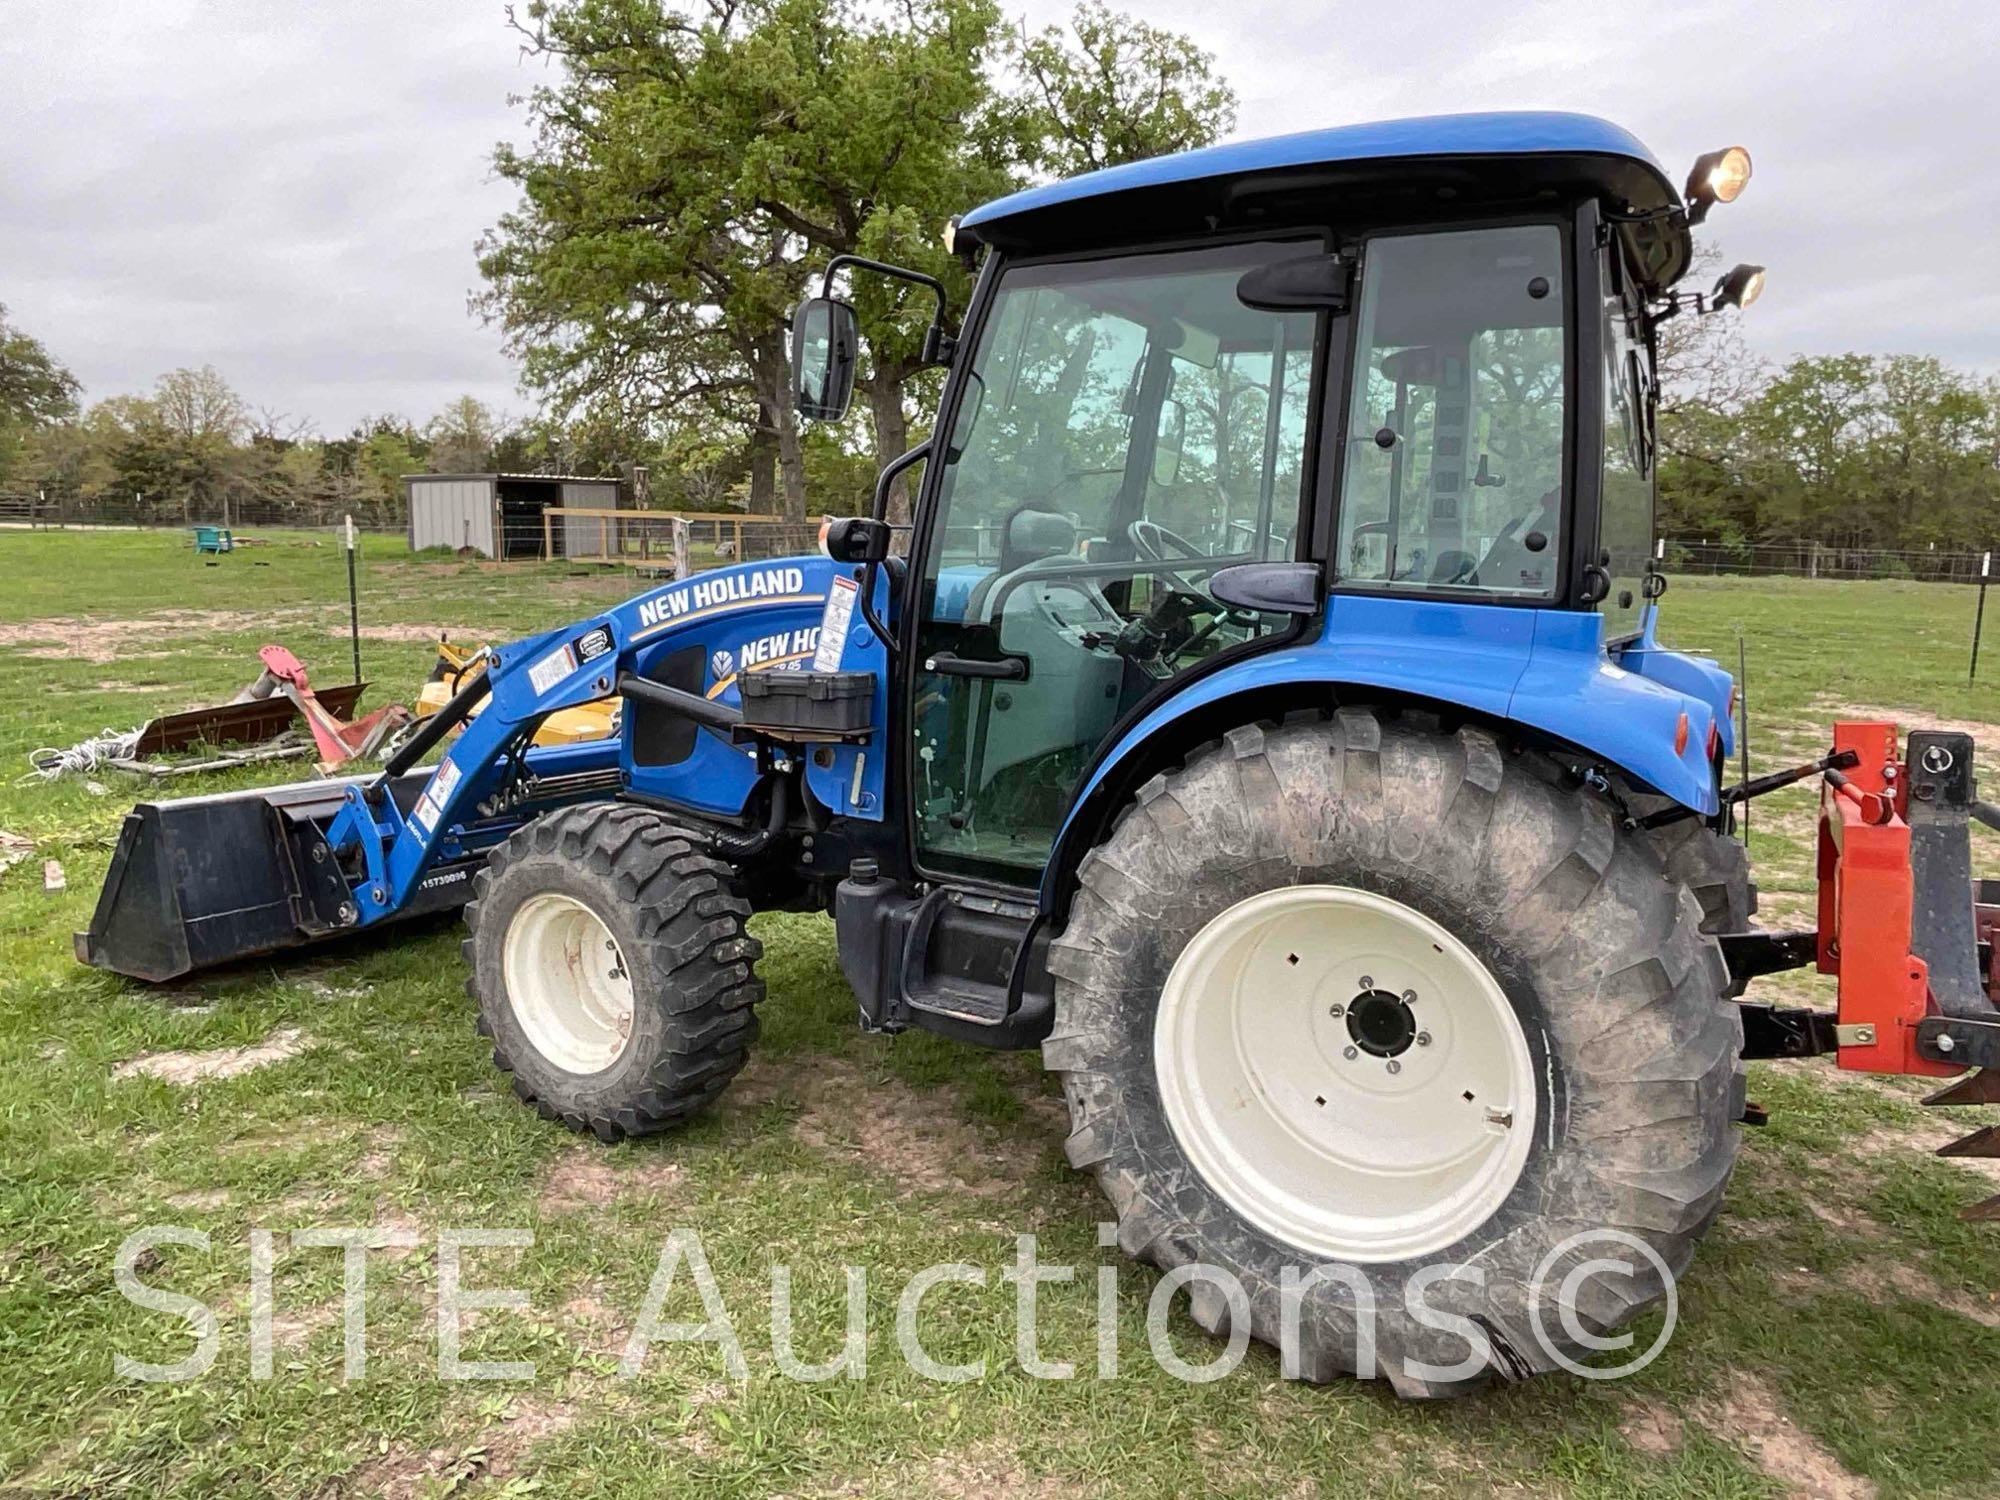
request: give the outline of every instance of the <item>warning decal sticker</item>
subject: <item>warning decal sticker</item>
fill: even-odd
[[[823,610],[818,644],[813,658],[812,669],[816,672],[829,672],[839,670],[860,586],[851,578],[834,576]]]
[[[576,669],[577,659],[569,644],[565,643],[538,660],[529,668],[529,681],[535,693],[544,694],[561,684]]]

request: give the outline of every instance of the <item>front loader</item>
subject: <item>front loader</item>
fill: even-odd
[[[1661,646],[1653,555],[1655,343],[1662,322],[1749,302],[1763,273],[1743,266],[1703,294],[1681,291],[1694,224],[1748,180],[1743,151],[1705,156],[1680,194],[1634,138],[1595,118],[1537,113],[1402,121],[1215,147],[1028,190],[956,220],[948,246],[979,271],[961,329],[947,328],[945,288],[924,273],[841,256],[795,318],[792,359],[803,416],[845,414],[861,346],[837,273],[890,276],[937,304],[924,354],[947,371],[931,439],[883,471],[872,515],[829,522],[821,555],[735,565],[660,587],[580,623],[502,647],[375,777],[141,807],[129,820],[81,957],[150,981],[464,904],[479,1024],[524,1101],[606,1141],[670,1127],[718,1096],[755,1041],[755,910],[829,911],[862,1026],[1042,1051],[1070,1106],[1069,1160],[1101,1183],[1132,1255],[1228,1270],[1244,1296],[1189,1283],[1194,1317],[1289,1345],[1287,1368],[1312,1379],[1379,1371],[1406,1395],[1441,1395],[1554,1367],[1662,1299],[1718,1211],[1745,1117],[1744,1059],[1833,1054],[1844,1067],[1954,1078],[1936,1102],[1996,1102],[2000,1041],[1993,887],[1972,881],[1970,741],[1842,723],[1821,761],[1732,783],[1734,684],[1716,663]],[[1822,782],[1819,924],[1809,933],[1762,932],[1735,816],[1749,797],[1810,777]],[[1834,1015],[1740,999],[1756,976],[1809,963],[1840,977]],[[615,738],[536,745],[548,717],[609,696],[624,704]],[[906,544],[886,520],[890,482],[924,465]],[[1632,1276],[1590,1258],[1606,1235],[1648,1252]],[[1430,1318],[1387,1291],[1429,1281]]]

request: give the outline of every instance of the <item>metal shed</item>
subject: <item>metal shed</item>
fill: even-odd
[[[605,510],[621,508],[621,485],[615,476],[547,475],[484,473],[480,474],[418,474],[405,476],[409,544],[414,551],[435,547],[465,550],[493,559],[541,557],[544,536],[543,512],[550,507]],[[568,517],[553,533],[558,554],[567,554],[572,538],[581,543],[596,536],[597,522]]]

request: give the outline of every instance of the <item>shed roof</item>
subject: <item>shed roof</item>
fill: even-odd
[[[595,475],[498,472],[475,473],[415,473],[402,476],[403,482],[490,480],[561,482],[615,484],[622,482],[617,475]]]

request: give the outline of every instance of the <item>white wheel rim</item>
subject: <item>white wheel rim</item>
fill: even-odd
[[[1282,1242],[1317,1257],[1354,1262],[1390,1262],[1442,1249],[1483,1224],[1511,1193],[1530,1152],[1536,1124],[1535,1068],[1521,1024],[1492,974],[1451,933],[1409,906],[1360,889],[1315,884],[1280,888],[1243,901],[1212,919],[1181,953],[1162,992],[1154,1030],[1156,1075],[1169,1125],[1198,1173],[1237,1213]]]
[[[503,944],[503,975],[509,1001],[530,1043],[551,1063],[571,1073],[593,1074],[612,1066],[629,1042],[634,1014],[633,986],[622,953],[602,919],[584,903],[566,894],[547,892],[531,897],[515,911]]]

